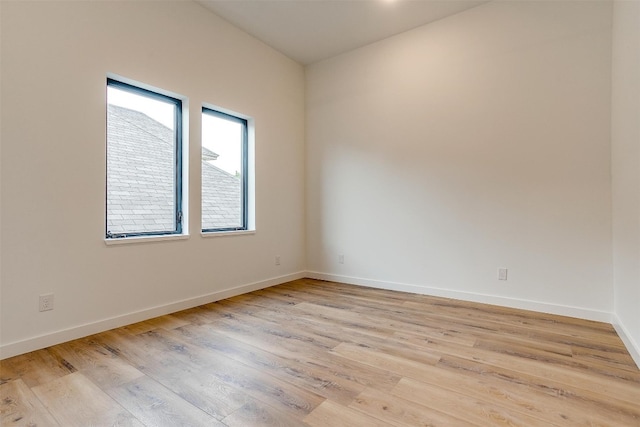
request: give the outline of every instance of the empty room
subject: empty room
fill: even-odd
[[[640,0],[292,0],[40,1],[0,0],[0,426],[640,426]]]

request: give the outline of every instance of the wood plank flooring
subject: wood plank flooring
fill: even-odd
[[[506,308],[307,279],[303,279],[224,300],[0,361],[0,426],[331,426],[640,426],[640,373],[618,336],[608,324]]]

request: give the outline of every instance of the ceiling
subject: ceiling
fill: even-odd
[[[475,0],[195,0],[223,18],[291,58],[305,65],[325,59],[460,12],[486,2]]]

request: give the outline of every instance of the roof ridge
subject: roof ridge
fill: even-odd
[[[207,165],[225,174],[229,177],[234,178],[238,177],[237,176],[236,174],[233,174],[225,170],[220,168],[217,166],[212,164],[207,161],[203,161],[202,163]]]
[[[135,113],[143,116],[147,119],[153,122],[154,125],[159,126],[171,132],[172,130],[160,122],[152,118],[146,114],[140,111],[131,109],[124,107],[119,106],[112,104],[108,104],[108,108],[112,110],[113,113],[118,115],[125,121],[129,123],[144,132],[154,137],[159,139],[168,144],[174,144],[171,140],[167,139],[165,135],[158,135],[146,129],[116,110],[124,110],[131,113]]]

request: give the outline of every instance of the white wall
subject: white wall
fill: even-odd
[[[611,43],[611,4],[607,2],[493,2],[306,68],[307,197],[307,257],[312,276],[535,309],[609,321],[613,306],[611,247],[610,113]],[[497,281],[497,267],[509,268],[508,282]],[[339,253],[344,254],[344,264],[337,263]]]
[[[640,367],[640,1],[618,1],[614,3],[613,26],[613,38],[612,135],[613,209],[613,252],[615,307],[615,325]]]
[[[2,160],[1,167],[1,353],[3,357],[208,300],[300,276],[305,267],[304,240],[304,68],[191,2],[71,2],[1,2],[1,43]],[[105,86],[107,73],[114,73],[186,96],[190,105],[190,209],[191,237],[187,240],[128,245],[106,246],[103,240],[105,200]],[[199,232],[200,176],[199,108],[203,101],[254,117],[256,125],[256,235],[202,239]],[[38,294],[55,292],[55,310],[38,313]],[[274,255],[281,255],[282,266],[274,266]]]

